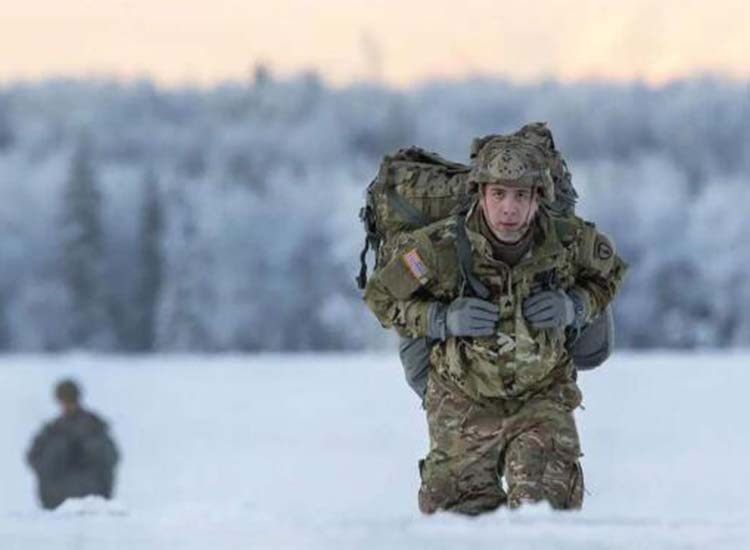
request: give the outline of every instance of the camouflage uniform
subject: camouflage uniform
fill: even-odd
[[[398,237],[391,260],[374,273],[366,288],[365,300],[385,328],[395,328],[403,337],[425,337],[428,333],[428,311],[433,300],[448,303],[466,293],[466,275],[461,273],[456,243],[459,224],[464,223],[471,248],[472,273],[492,292],[489,299],[501,309],[497,335],[489,337],[450,337],[433,345],[425,405],[430,435],[430,453],[420,464],[422,483],[419,495],[420,509],[427,514],[442,508],[472,515],[507,504],[513,508],[527,501],[547,500],[554,508],[578,508],[582,505],[583,479],[579,462],[580,446],[572,412],[582,401],[575,379],[576,371],[565,346],[569,330],[537,330],[527,324],[522,314],[522,301],[540,289],[583,289],[589,320],[602,312],[615,296],[627,268],[607,238],[592,225],[574,217],[558,217],[540,209],[533,223],[534,239],[529,253],[512,268],[494,258],[491,245],[476,227],[476,204],[465,218],[454,216]],[[506,494],[500,481],[504,476],[508,489]]]
[[[515,508],[525,501],[535,502],[546,498],[554,508],[579,508],[582,502],[583,480],[579,462],[580,448],[572,411],[580,402],[580,393],[573,380],[553,385],[523,403],[499,399],[474,400],[465,395],[450,379],[430,375],[425,402],[428,418],[431,447],[428,457],[419,463],[422,483],[419,495],[419,506],[424,513],[431,513],[441,508],[472,515],[492,510],[505,503]],[[507,495],[500,482],[504,474],[509,490]]]
[[[117,449],[108,432],[107,424],[94,414],[78,408],[74,413],[62,416],[44,426],[35,437],[27,454],[27,460],[38,477],[38,489],[41,502],[44,508],[53,509],[60,505],[66,498],[93,495],[111,498],[113,489],[114,475],[114,468],[119,458]]]

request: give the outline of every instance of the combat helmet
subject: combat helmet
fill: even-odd
[[[548,204],[555,202],[555,186],[547,163],[543,153],[536,145],[528,142],[516,136],[493,136],[492,138],[475,140],[472,146],[472,167],[467,179],[470,191],[479,192],[482,186],[489,183],[496,183],[514,187],[520,187],[539,190],[543,201]]]

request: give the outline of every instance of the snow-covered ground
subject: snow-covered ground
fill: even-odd
[[[576,549],[750,549],[750,433],[746,398],[750,384],[750,354],[619,354],[602,370],[581,374],[585,409],[578,412],[588,493],[582,513],[555,513],[543,506],[467,519],[446,514],[423,518],[416,509],[417,463],[427,446],[422,410],[402,379],[396,355],[334,355],[123,358],[80,355],[0,358],[0,437],[0,549],[131,550],[352,549]],[[89,405],[109,419],[123,453],[115,503],[92,500],[69,502],[56,512],[41,512],[36,507],[33,478],[21,459],[33,432],[55,412],[49,390],[56,379],[72,374],[85,385]]]

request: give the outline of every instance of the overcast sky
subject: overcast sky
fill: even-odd
[[[475,74],[498,75],[526,81],[552,76],[566,81],[591,78],[620,79],[641,78],[656,84],[677,77],[709,72],[750,79],[750,2],[746,0],[464,0],[453,2],[429,0],[0,0],[0,82],[64,75],[81,76],[114,76],[127,79],[149,76],[165,84],[194,83],[211,84],[224,79],[246,79],[254,63],[265,62],[279,75],[315,68],[330,83],[343,84],[367,78],[402,86],[437,77],[458,78]]]

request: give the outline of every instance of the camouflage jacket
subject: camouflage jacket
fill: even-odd
[[[466,223],[466,232],[471,248],[472,273],[490,290],[489,300],[499,305],[501,316],[497,334],[490,337],[451,337],[432,348],[431,363],[440,375],[451,379],[468,395],[476,399],[495,398],[522,400],[557,381],[571,381],[575,369],[566,350],[566,342],[571,335],[555,329],[537,330],[527,324],[522,314],[522,301],[533,293],[547,288],[568,290],[574,287],[584,290],[590,319],[602,312],[615,296],[627,269],[625,262],[615,253],[613,243],[591,224],[576,217],[557,217],[540,210],[534,224],[534,241],[531,249],[517,265],[511,267],[493,258],[491,243],[461,217],[446,218],[410,233],[402,233],[395,244],[392,259],[375,272],[365,291],[365,301],[384,327],[396,329],[403,337],[422,337],[428,335],[428,310],[432,301],[450,302],[465,293],[456,244],[458,223]],[[472,210],[465,219],[471,220]]]

